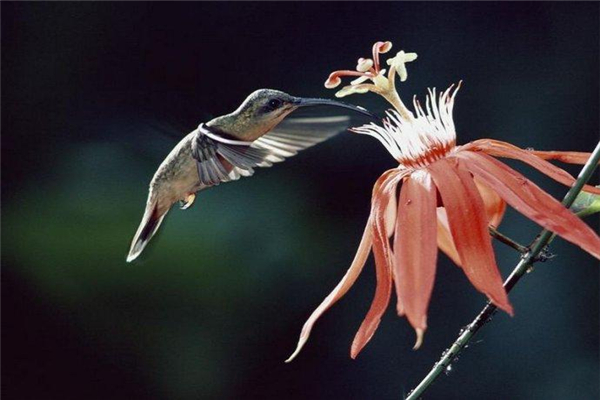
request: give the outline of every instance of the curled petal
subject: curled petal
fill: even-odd
[[[350,267],[342,279],[338,284],[310,316],[303,326],[297,346],[294,352],[285,362],[291,362],[299,353],[307,341],[314,325],[321,315],[347,293],[358,277],[362,270],[370,252],[372,244],[371,225],[371,220],[369,219],[361,240],[360,244],[354,259]]]
[[[493,156],[509,158],[519,160],[529,165],[555,180],[569,187],[573,186],[575,179],[568,172],[544,160],[534,152],[525,150],[506,142],[490,139],[481,139],[468,144],[463,148],[473,151],[478,150]],[[582,161],[581,164],[585,163],[589,157],[589,153],[575,153],[575,155],[568,156],[569,152],[536,152],[538,153],[560,153],[564,157],[572,157],[571,160]],[[591,193],[600,194],[600,189],[594,187],[589,185],[585,185],[584,190]],[[587,157],[580,156],[587,154]]]
[[[592,153],[582,152],[576,152],[546,151],[542,151],[528,150],[528,152],[546,160],[555,160],[570,164],[577,164],[581,165],[585,164],[590,157]]]
[[[399,311],[405,313],[409,322],[417,332],[418,339],[415,347],[419,347],[423,334],[427,327],[427,310],[433,288],[436,268],[437,254],[436,229],[436,211],[437,193],[429,174],[425,172],[418,172],[412,174],[401,187],[398,208],[396,228],[394,239],[394,279],[398,298],[400,306]]]
[[[463,270],[474,286],[480,291],[486,294],[495,305],[512,315],[513,311],[502,282],[502,278],[497,267],[488,230],[488,222],[483,202],[474,183],[471,175],[457,159],[443,159],[429,165],[427,169],[430,173],[438,189],[447,213],[450,231],[462,264]]]
[[[486,213],[490,226],[498,227],[503,217],[506,210],[506,202],[492,189],[478,178],[474,178],[474,181],[481,197],[484,203]]]
[[[386,209],[384,219],[385,217],[385,227],[386,235],[389,239],[394,233],[396,224],[397,214],[397,203],[396,196],[392,195]]]
[[[485,184],[479,179],[475,177],[474,182],[484,203],[485,210],[490,227],[491,226],[497,227],[500,223],[504,215],[506,208],[506,203],[495,191]],[[438,225],[437,232],[437,240],[438,246],[458,267],[463,267],[450,232],[446,211],[443,207],[437,207],[437,214]]]
[[[495,190],[507,203],[526,216],[543,227],[559,235],[582,248],[600,260],[600,238],[591,228],[555,199],[522,175],[492,157],[485,154],[468,151],[457,152],[457,157],[464,159],[468,170]]]
[[[438,207],[436,211],[437,211],[437,242],[439,249],[445,253],[457,266],[462,267],[462,263],[459,255],[450,232],[446,210],[442,207]]]
[[[370,340],[374,334],[388,305],[391,293],[392,280],[391,259],[391,251],[389,241],[386,233],[385,214],[391,198],[395,193],[397,184],[409,171],[394,170],[393,172],[386,174],[379,178],[380,185],[376,184],[373,194],[371,217],[371,224],[373,239],[373,251],[375,260],[377,285],[375,295],[370,308],[353,341],[351,348],[351,358],[355,358]]]
[[[377,222],[371,222],[372,235],[374,236],[373,249],[376,268],[376,279],[377,281],[375,294],[371,306],[360,327],[351,345],[351,358],[355,359],[372,337],[380,324],[381,318],[388,306],[391,293],[392,275],[391,269],[388,262],[389,256],[385,253],[390,250],[385,249],[387,238],[378,231]]]

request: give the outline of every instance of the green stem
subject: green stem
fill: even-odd
[[[490,321],[497,308],[489,302],[487,304],[475,319],[465,328],[461,332],[455,342],[445,351],[440,359],[433,367],[427,375],[409,394],[406,400],[418,400],[423,394],[438,377],[444,371],[450,366],[457,356],[473,337],[486,323]],[[521,278],[530,268],[554,237],[553,233],[547,230],[543,230],[534,241],[530,247],[530,251],[523,255],[521,260],[514,269],[503,285],[508,293],[518,282]],[[576,181],[564,197],[562,203],[566,208],[570,207],[585,184],[590,178],[593,173],[595,168],[600,160],[600,142],[599,142],[587,162],[582,169]]]
[[[502,243],[514,249],[523,255],[529,251],[529,248],[520,244],[497,230],[491,226],[489,228],[490,235]]]

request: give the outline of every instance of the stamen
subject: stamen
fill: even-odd
[[[406,63],[411,62],[417,59],[418,55],[415,53],[406,53],[402,50],[396,54],[396,56],[387,60],[387,64],[395,68],[402,82],[406,81],[408,74],[406,66]]]
[[[373,60],[370,59],[360,58],[357,63],[356,70],[363,73],[369,71],[373,66]]]
[[[365,82],[370,79],[372,79],[366,74],[358,78],[351,81],[351,85],[358,85]]]

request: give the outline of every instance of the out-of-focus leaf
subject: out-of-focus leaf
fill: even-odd
[[[577,197],[571,207],[572,211],[582,217],[586,216],[600,212],[600,195],[598,195],[582,191]]]

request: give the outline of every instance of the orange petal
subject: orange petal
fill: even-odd
[[[392,195],[386,209],[385,214],[385,223],[386,235],[389,239],[393,235],[395,228],[397,212],[397,205],[396,196]]]
[[[543,227],[561,236],[565,239],[579,246],[597,258],[600,258],[600,239],[592,229],[559,202],[522,175],[495,159],[485,154],[468,151],[463,151],[456,154],[464,160],[469,171],[480,178],[494,189],[506,202],[517,210]]]
[[[450,230],[466,275],[476,288],[487,295],[494,304],[512,315],[512,307],[509,302],[503,285],[502,278],[497,267],[488,230],[488,222],[483,202],[473,181],[472,177],[456,159],[443,159],[428,166],[427,169],[431,174],[441,196],[447,213]]]
[[[439,249],[445,253],[457,266],[462,267],[462,264],[458,253],[450,232],[449,227],[446,211],[443,207],[437,207],[437,218],[438,222],[437,227],[437,242]]]
[[[314,325],[321,315],[347,293],[347,292],[354,283],[362,270],[367,259],[372,246],[372,216],[370,216],[364,231],[358,250],[350,267],[340,282],[311,315],[304,325],[302,329],[298,344],[294,352],[285,362],[291,362],[299,353],[307,341]],[[393,169],[387,171],[379,178],[374,187],[374,191],[379,189],[382,183],[391,175],[397,174],[397,170]]]
[[[342,279],[329,295],[325,299],[310,316],[303,326],[297,346],[294,352],[285,362],[291,362],[299,353],[307,341],[314,325],[321,315],[347,293],[347,292],[355,282],[362,270],[370,252],[372,243],[371,227],[371,223],[369,219],[361,240],[358,250],[350,267]]]
[[[506,202],[491,188],[475,176],[474,181],[481,197],[483,201],[487,217],[490,225],[496,227],[500,224],[506,210]]]
[[[437,256],[437,243],[436,239],[437,219],[436,212],[437,194],[430,175],[425,172],[412,174],[403,184],[400,193],[394,242],[395,261],[394,266],[396,290],[401,307],[400,311],[404,311],[411,325],[422,333],[427,329],[427,310],[434,284]]]
[[[464,148],[475,151],[479,150],[492,156],[509,158],[519,160],[530,165],[534,168],[555,180],[569,187],[573,185],[575,181],[574,177],[564,170],[544,160],[542,155],[548,155],[548,153],[553,153],[555,157],[559,157],[568,160],[578,161],[577,163],[585,164],[591,153],[561,152],[544,152],[526,151],[509,143],[490,139],[482,139],[471,143]],[[587,185],[584,190],[591,193],[600,194],[600,189]]]
[[[484,203],[486,213],[490,226],[498,227],[504,215],[506,208],[506,202],[493,190],[478,179],[474,178],[475,183]],[[443,207],[437,207],[437,214],[438,221],[437,236],[438,246],[457,266],[462,267],[462,264],[450,233],[449,228],[446,211]]]
[[[570,164],[577,164],[581,165],[585,164],[590,157],[592,153],[582,152],[573,152],[551,151],[528,151],[532,154],[536,155],[536,156],[546,160],[555,160]]]
[[[478,179],[474,178],[475,183],[484,203],[486,213],[490,226],[498,227],[504,215],[506,208],[506,202],[493,190]],[[438,247],[457,265],[461,268],[462,264],[451,236],[448,223],[446,211],[443,207],[437,207],[437,214],[438,222],[437,235]]]
[[[407,172],[394,171],[396,173],[385,174],[380,178],[374,188],[371,215],[371,223],[373,239],[373,250],[375,261],[377,286],[372,304],[353,341],[351,348],[351,358],[355,358],[370,340],[378,327],[382,316],[388,306],[391,293],[392,278],[390,249],[389,242],[386,232],[386,224],[385,220],[386,210],[391,198],[395,193],[397,184]]]

